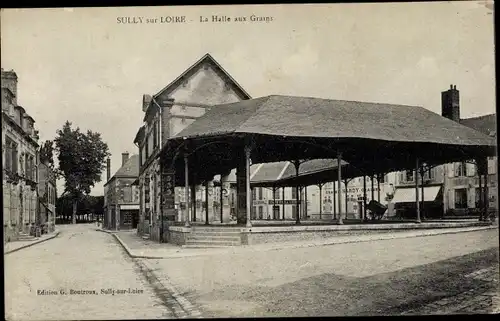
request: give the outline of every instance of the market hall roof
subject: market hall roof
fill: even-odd
[[[336,158],[336,149],[341,150],[345,160],[356,168],[371,169],[373,173],[404,169],[414,167],[416,157],[429,164],[447,162],[495,154],[495,140],[477,131],[445,118],[422,107],[352,101],[335,100],[305,97],[272,95],[233,103],[215,106],[175,136],[168,139],[165,150],[168,159],[179,153],[182,146],[187,143],[188,150],[195,151],[190,158],[191,166],[196,167],[196,171],[208,177],[235,168],[237,155],[242,153],[245,140],[251,137],[255,144],[252,150],[252,163],[261,163],[281,161],[296,159]],[[179,172],[183,172],[183,157],[176,157],[175,167]],[[183,180],[182,175],[178,174],[178,179]]]

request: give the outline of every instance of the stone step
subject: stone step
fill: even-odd
[[[195,235],[196,233],[196,235],[215,236],[240,236],[242,232],[238,231],[201,231],[195,230],[190,234]]]
[[[194,227],[193,225],[192,230],[195,232],[241,232],[241,228],[229,227]]]
[[[240,242],[241,238],[239,235],[235,236],[229,236],[213,235],[209,235],[191,234],[193,235],[189,235],[187,239],[190,240],[204,240],[208,241],[215,240],[223,240],[236,242]]]
[[[220,246],[237,246],[241,245],[241,241],[237,242],[230,241],[224,240],[192,240],[188,239],[187,241],[186,239],[186,245],[194,245],[213,246],[211,245]]]
[[[196,248],[200,249],[217,248],[227,248],[232,246],[224,245],[208,245],[190,244],[185,244],[187,245],[182,245],[182,248]]]

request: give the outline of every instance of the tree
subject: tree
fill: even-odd
[[[59,163],[58,172],[65,180],[65,188],[63,195],[66,193],[70,195],[72,202],[72,223],[76,225],[76,218],[78,202],[82,200],[84,196],[89,194],[95,183],[100,182],[102,172],[105,168],[105,160],[109,155],[108,146],[101,138],[100,133],[93,132],[89,130],[86,134],[81,132],[79,128],[74,129],[68,120],[61,129],[57,131],[57,136],[54,140]]]
[[[49,167],[54,168],[54,152],[53,141],[51,140],[47,140],[41,145],[40,150],[40,162],[49,165]]]

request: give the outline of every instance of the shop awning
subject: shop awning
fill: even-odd
[[[391,202],[394,203],[414,203],[416,200],[416,191],[415,187],[405,187],[396,189],[395,195]],[[431,202],[435,201],[439,193],[441,186],[428,186],[424,188],[424,202]],[[422,189],[419,185],[419,201],[423,200],[421,193]]]

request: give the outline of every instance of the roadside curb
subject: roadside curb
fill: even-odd
[[[13,253],[26,248],[42,243],[57,237],[61,232],[59,230],[55,235],[48,237],[42,240],[39,240],[35,242],[28,244],[12,250],[5,252],[4,251],[4,255]]]
[[[177,258],[207,256],[227,253],[231,254],[235,254],[256,251],[273,251],[283,249],[305,248],[354,243],[361,243],[366,242],[399,239],[432,236],[450,234],[466,233],[492,229],[497,229],[498,225],[489,225],[491,226],[471,227],[458,227],[453,230],[443,231],[443,229],[438,229],[434,228],[427,231],[419,231],[420,234],[414,235],[398,235],[400,232],[391,235],[386,233],[372,237],[344,239],[333,239],[324,241],[305,243],[280,244],[275,246],[263,247],[256,245],[247,245],[223,248],[204,248],[199,250],[209,250],[208,253],[199,252],[193,253],[183,253],[163,255],[138,255],[126,245],[115,232],[103,230],[99,230],[113,235],[123,247],[130,257],[140,259],[173,259]]]
[[[387,240],[411,238],[431,236],[450,234],[455,234],[473,232],[484,230],[494,229],[499,228],[496,226],[488,226],[484,227],[474,227],[469,230],[441,231],[428,231],[428,233],[424,233],[416,235],[389,235],[383,234],[375,238],[358,239],[344,240],[335,240],[324,242],[313,243],[286,245],[281,243],[280,247],[272,247],[265,249],[251,249],[252,245],[248,245],[247,248],[249,250],[270,251],[274,250],[278,250],[286,248],[290,249],[297,248],[303,248],[321,246],[335,245],[339,244],[360,243],[366,242]]]
[[[142,260],[136,260],[136,264],[140,266],[142,273],[151,273],[161,285],[161,286],[167,290],[174,299],[181,307],[183,311],[188,317],[193,318],[201,318],[202,314],[195,306],[179,293],[168,278],[167,276],[163,276],[163,278],[159,278],[153,271],[153,268],[146,262]],[[129,256],[130,257],[136,259],[150,259],[147,257],[133,255],[130,249],[121,239],[115,232],[108,231],[101,229],[97,230],[113,235],[118,242]]]

